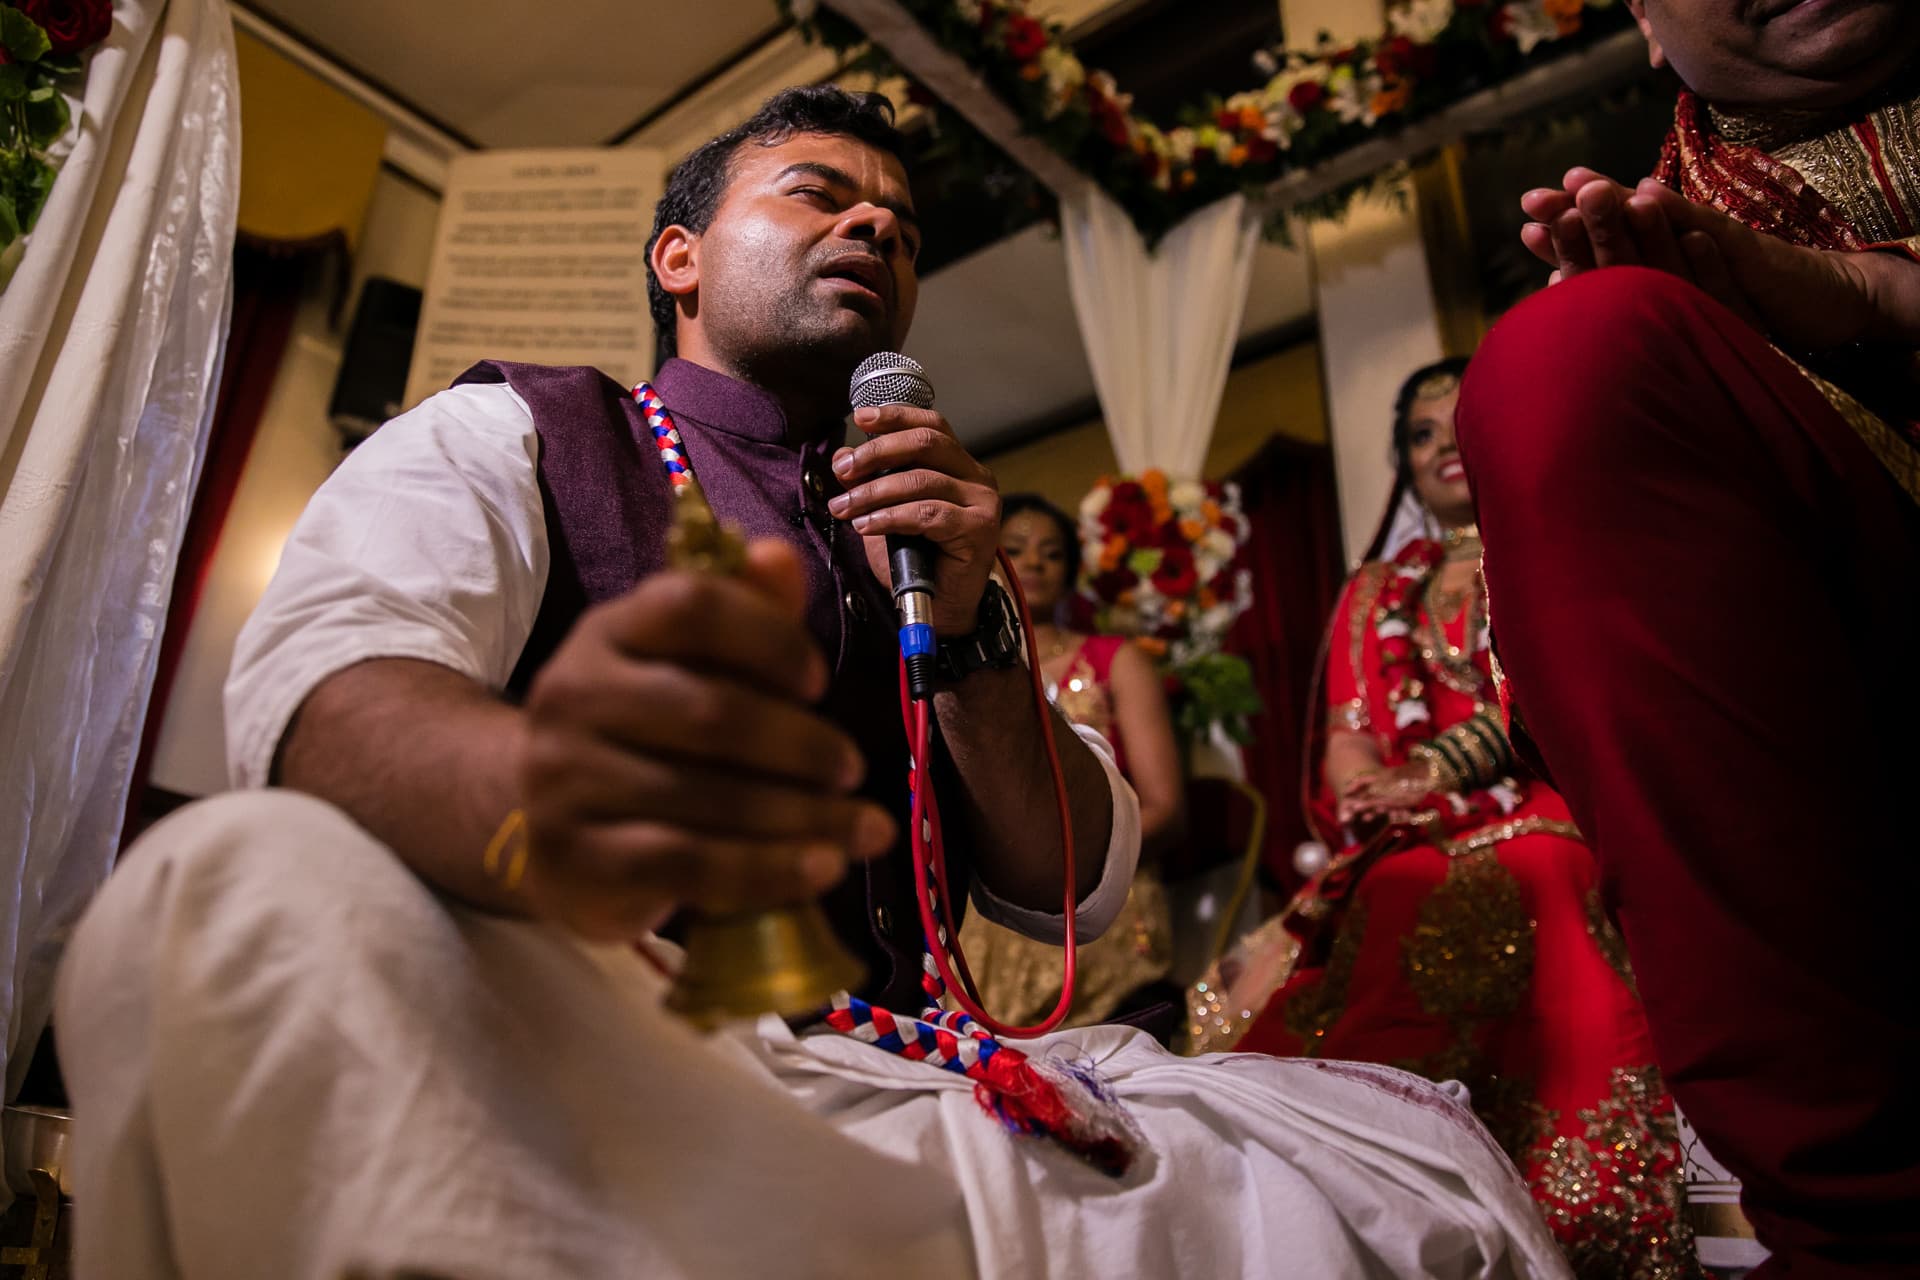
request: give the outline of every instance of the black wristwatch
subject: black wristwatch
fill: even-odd
[[[1008,670],[1020,661],[1021,636],[1020,625],[1011,598],[999,583],[990,579],[981,597],[974,630],[966,635],[939,640],[936,653],[936,677],[942,685],[952,686],[978,670]]]

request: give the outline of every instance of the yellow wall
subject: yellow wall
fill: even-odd
[[[1257,452],[1274,434],[1284,435],[1306,443],[1325,444],[1328,439],[1317,342],[1305,341],[1235,370],[1229,378],[1205,467],[1205,479],[1222,479]],[[1003,493],[1037,492],[1070,512],[1101,477],[1115,473],[1117,466],[1103,420],[1095,419],[988,457]]]
[[[242,185],[238,219],[242,231],[273,239],[306,240],[337,231],[357,242],[378,177],[387,128],[379,116],[243,31],[235,34],[241,94]]]

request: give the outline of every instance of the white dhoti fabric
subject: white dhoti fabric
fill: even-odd
[[[1009,1135],[974,1103],[967,1080],[829,1033],[795,1035],[776,1019],[703,1039],[659,1008],[662,980],[627,948],[589,946],[547,927],[476,914],[434,895],[344,815],[313,799],[268,790],[223,796],[174,815],[133,848],[79,928],[61,976],[56,1023],[76,1113],[73,1158],[80,1277],[336,1280],[345,1272],[415,1271],[462,1280],[639,1277],[1093,1276],[1536,1277],[1568,1274],[1520,1181],[1453,1090],[1383,1068],[1233,1055],[1181,1060],[1128,1029],[1098,1027],[1020,1044],[1030,1054],[1070,1054],[1095,1062],[1141,1125],[1149,1147],[1128,1177],[1111,1180],[1046,1142]]]

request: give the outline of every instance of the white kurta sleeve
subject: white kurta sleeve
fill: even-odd
[[[470,384],[440,392],[387,424],[353,452],[315,494],[290,535],[271,583],[238,638],[224,697],[230,775],[236,787],[266,786],[274,755],[295,712],[322,680],[350,666],[373,658],[400,657],[437,662],[495,689],[504,687],[532,630],[548,576],[548,549],[537,475],[538,441],[527,404],[506,384]]]
[[[1131,887],[1140,852],[1141,832],[1138,797],[1117,768],[1110,745],[1095,729],[1075,724],[1074,731],[1099,760],[1107,777],[1112,801],[1111,831],[1102,876],[1095,888],[1076,904],[1075,937],[1081,944],[1100,938],[1118,915]],[[970,890],[973,903],[985,918],[1038,941],[1063,944],[1066,935],[1064,913],[1034,911],[1002,900],[976,878]]]

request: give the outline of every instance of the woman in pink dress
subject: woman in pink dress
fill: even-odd
[[[1048,695],[1067,719],[1096,729],[1113,745],[1117,762],[1140,798],[1143,841],[1141,864],[1122,913],[1101,939],[1078,950],[1075,996],[1067,1025],[1101,1022],[1165,1000],[1179,1000],[1179,991],[1163,988],[1170,961],[1170,919],[1166,898],[1155,870],[1159,852],[1180,836],[1184,822],[1181,764],[1162,683],[1145,653],[1123,637],[1080,634],[1064,625],[1065,606],[1079,574],[1080,546],[1074,521],[1037,495],[1017,494],[1003,498],[1002,546],[1012,561],[1028,605]],[[961,941],[987,1011],[1004,1020],[1030,1023],[1048,1014],[1060,999],[1062,949],[1033,941],[969,913],[961,928]]]

